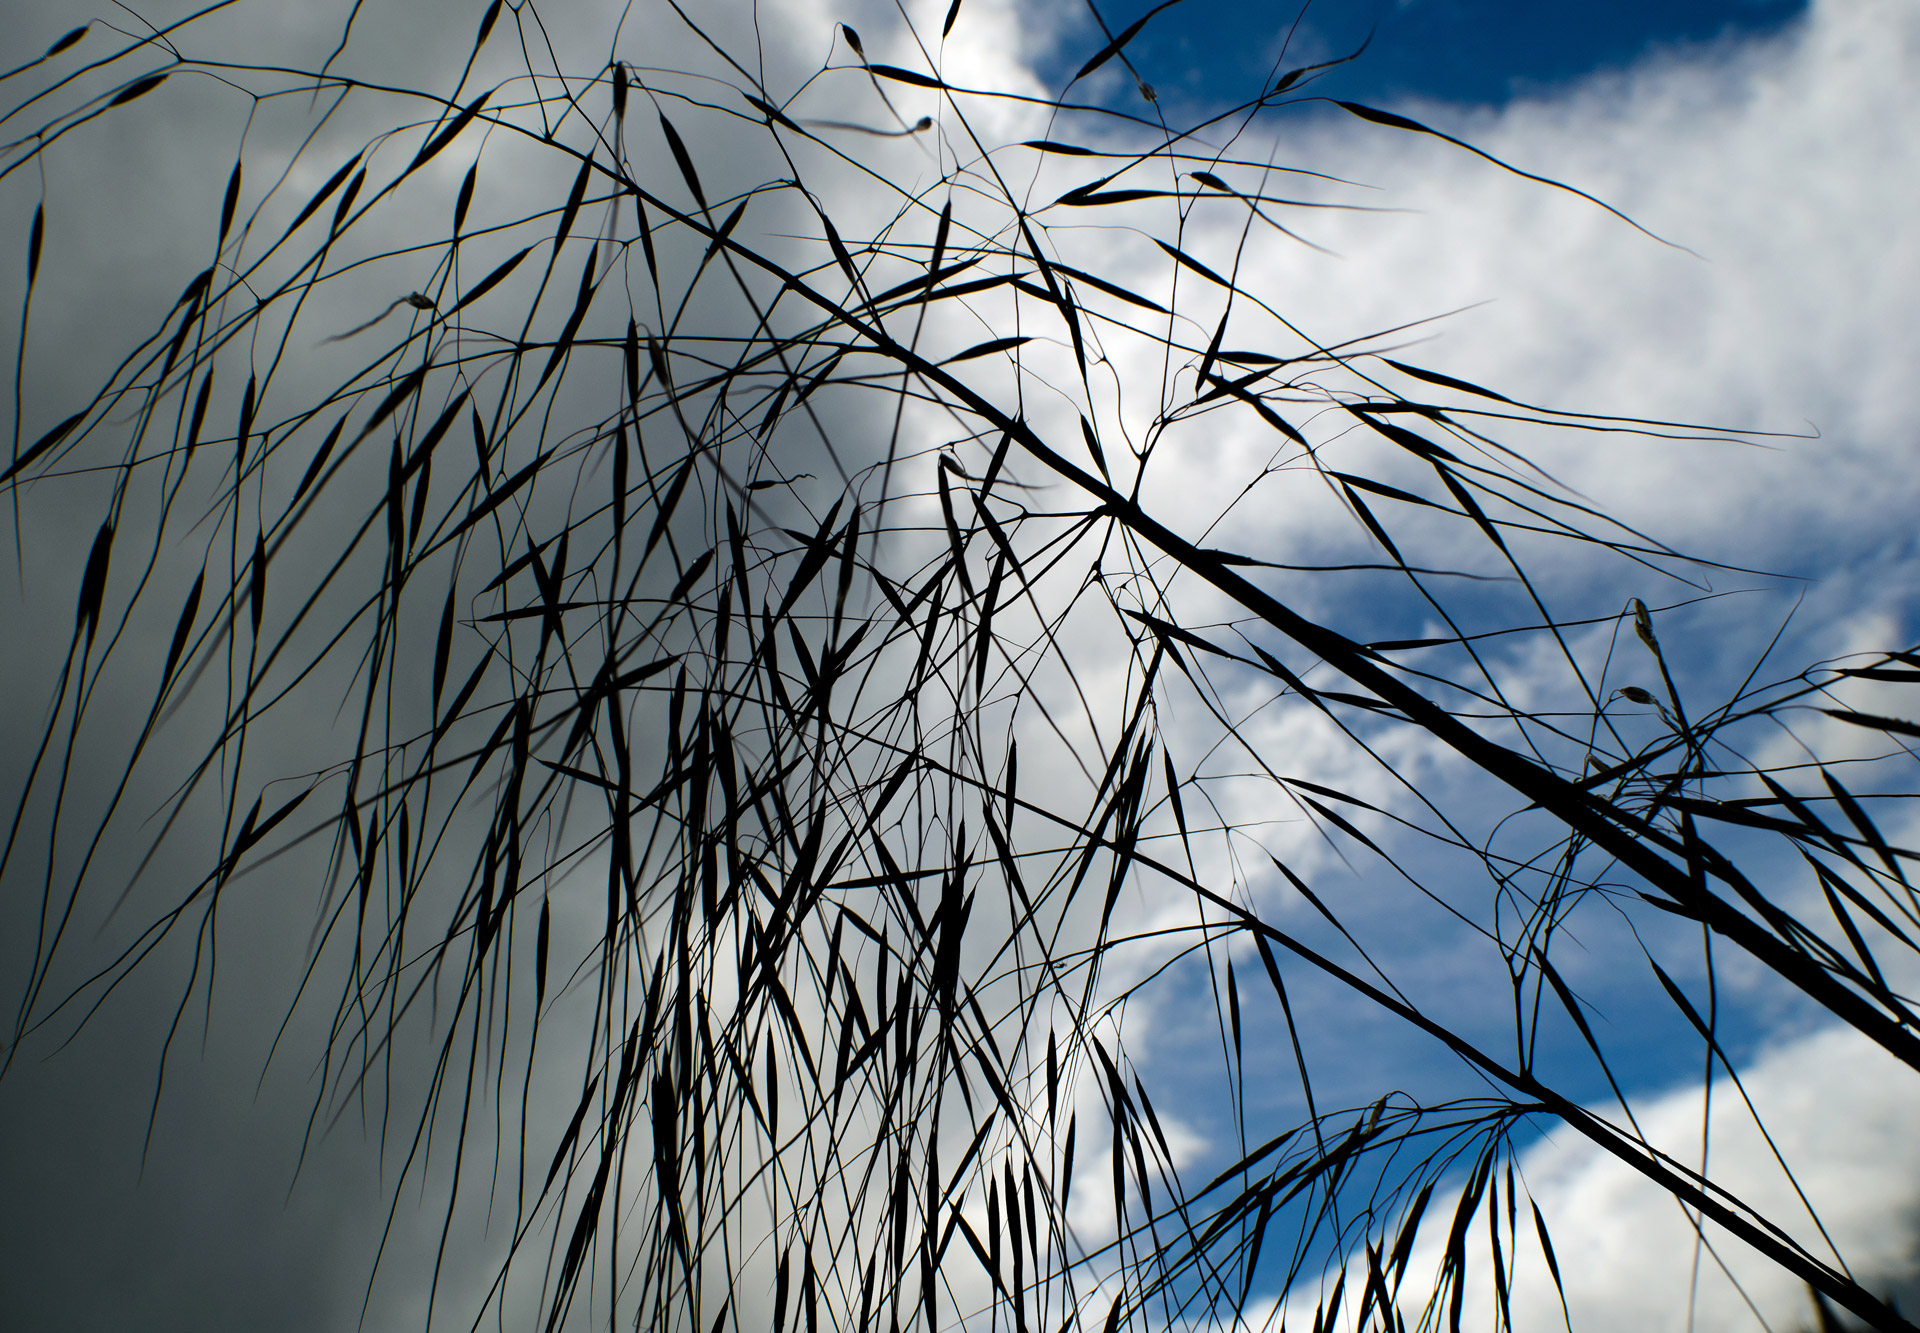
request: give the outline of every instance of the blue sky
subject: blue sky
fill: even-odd
[[[1156,92],[1200,102],[1243,99],[1278,67],[1279,71],[1353,52],[1372,35],[1363,59],[1327,71],[1311,91],[1318,95],[1367,102],[1421,99],[1498,106],[1517,96],[1538,95],[1595,72],[1627,65],[1655,48],[1773,32],[1805,11],[1805,0],[1620,0],[1605,4],[1499,0],[1322,0],[1303,11],[1289,3],[1237,3],[1233,0],[1186,0],[1156,15],[1125,51]],[[1050,80],[1065,79],[1097,47],[1091,19],[1078,4],[1086,45],[1070,44],[1040,70]],[[1100,6],[1108,28],[1117,34],[1152,6],[1130,2]],[[1282,41],[1293,30],[1291,49]]]
[[[1881,299],[1912,288],[1915,264],[1884,189],[1911,195],[1878,155],[1900,135],[1864,70],[1876,45],[1901,50],[1886,8],[1834,3],[1811,13],[1803,6],[1350,6],[1303,30],[1301,63],[1350,50],[1378,14],[1376,39],[1364,59],[1328,75],[1312,93],[1408,110],[1507,158],[1592,191],[1700,255],[1664,251],[1582,205],[1554,201],[1442,146],[1311,114],[1274,117],[1281,163],[1325,168],[1386,190],[1379,201],[1415,210],[1405,222],[1303,223],[1304,234],[1343,256],[1339,263],[1265,251],[1273,283],[1318,336],[1332,338],[1485,300],[1493,304],[1424,330],[1416,362],[1561,405],[1821,433],[1747,453],[1605,447],[1569,450],[1563,480],[1691,549],[1809,580],[1713,578],[1714,590],[1747,589],[1742,597],[1678,612],[1668,619],[1689,687],[1715,700],[1737,685],[1773,628],[1794,616],[1774,667],[1787,675],[1836,641],[1863,645],[1862,632],[1908,643],[1917,629],[1909,522],[1874,493],[1873,475],[1908,492],[1910,445],[1896,405],[1913,397],[1895,346],[1912,349],[1912,322]],[[1576,988],[1590,1002],[1628,1093],[1674,1126],[1686,1124],[1684,1082],[1698,1076],[1696,1043],[1640,986],[1647,969],[1630,938],[1601,929],[1583,937]],[[1128,51],[1141,75],[1181,111],[1237,102],[1268,73],[1275,53],[1247,39],[1241,11],[1193,2],[1161,13]],[[1662,1257],[1690,1249],[1671,1219],[1625,1207],[1587,1216],[1594,1252],[1618,1275],[1612,1290],[1586,1292],[1588,1314],[1603,1328],[1640,1326],[1642,1291],[1674,1292]],[[1198,970],[1142,1045],[1173,1087],[1202,1088],[1211,1017]],[[1385,1064],[1410,1080],[1438,1074],[1440,1060],[1418,1042],[1354,1027],[1322,1026],[1322,1069],[1334,1085]],[[1739,1059],[1760,1061],[1817,1027],[1813,1014],[1761,986],[1722,1009]],[[1445,987],[1456,945],[1411,910],[1390,950],[1418,983]],[[1323,858],[1325,885],[1392,903],[1391,875],[1357,851],[1352,875]],[[1605,615],[1630,589],[1560,568],[1556,594]],[[1552,1062],[1597,1106],[1607,1093],[1570,1030]],[[1141,115],[1132,83],[1112,63],[1084,85],[1090,100]],[[1056,88],[1099,43],[1081,29],[1041,71]],[[1743,1328],[1744,1310],[1722,1290],[1702,1303],[1703,1327]],[[1282,1058],[1248,1092],[1282,1103],[1298,1096]],[[1825,1048],[1812,1044],[1767,1067],[1789,1088],[1793,1060],[1814,1068]],[[1644,664],[1623,653],[1609,684],[1639,684]],[[1810,1142],[1871,1142],[1829,1121]],[[1213,1134],[1226,1115],[1217,1103],[1196,1110],[1194,1126]],[[1108,13],[1116,32],[1145,9]],[[1768,1283],[1733,1262],[1752,1292]],[[1764,1172],[1741,1181],[1765,1198]]]

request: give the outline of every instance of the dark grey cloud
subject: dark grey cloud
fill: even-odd
[[[203,929],[204,894],[139,970],[110,993],[82,985],[188,894],[230,833],[207,783],[118,911],[108,911],[159,827],[157,822],[223,710],[219,662],[158,738],[102,847],[32,1014],[38,1020],[0,1084],[1,1324],[18,1329],[151,1328],[333,1330],[355,1328],[384,1233],[388,1255],[373,1300],[374,1326],[420,1322],[438,1245],[450,1154],[388,1212],[408,1154],[434,1046],[423,1022],[390,1052],[402,1075],[390,1089],[380,1068],[360,1099],[344,1098],[340,1067],[320,1078],[345,961],[336,948],[323,955],[305,1002],[292,1009],[324,900],[327,843],[317,840],[224,888],[216,933]],[[36,203],[46,219],[21,426],[27,442],[81,404],[210,258],[223,187],[236,154],[244,161],[243,223],[313,126],[313,100],[295,79],[235,72],[232,82],[286,93],[261,101],[201,70],[91,123],[0,186],[6,235],[24,240]],[[106,474],[43,481],[21,494],[22,578],[6,580],[3,735],[8,798],[17,795],[46,721],[88,548],[109,494]],[[225,546],[191,514],[153,570],[154,618],[135,622],[89,702],[89,722],[66,782],[50,917],[60,918],[90,822],[100,820],[149,703],[173,617],[203,556],[218,570]],[[373,83],[451,92],[481,5],[366,6],[334,68]],[[321,342],[429,278],[404,258],[318,289],[259,408],[263,425],[357,366],[364,344]],[[327,57],[350,7],[247,4],[206,16],[173,36],[196,57],[317,68]],[[259,259],[267,235],[345,159],[395,124],[435,114],[436,103],[368,91],[351,96],[284,180],[241,255]],[[300,708],[256,732],[249,780],[314,773],[351,744],[350,653],[313,683]],[[9,1033],[43,929],[51,802],[32,801],[0,898],[0,957]],[[463,144],[351,238],[367,254],[444,227],[472,145]],[[500,145],[483,166],[473,225],[519,215],[535,199],[564,197],[570,172]],[[482,1209],[455,1228],[444,1262],[442,1299],[464,1319],[485,1291],[505,1233]],[[564,68],[592,75],[611,43],[616,9],[568,9],[545,35],[527,18],[526,41],[556,40]],[[321,516],[275,558],[287,586],[324,565],[350,504]],[[135,486],[120,523],[112,589],[123,596],[158,493]],[[249,361],[244,346],[221,358],[207,435],[230,435]],[[25,5],[9,19],[18,50],[43,47],[77,18],[70,5]],[[702,58],[652,13],[622,38],[667,65]],[[116,11],[95,24],[62,70],[123,43],[104,23],[142,33],[142,23]],[[542,1088],[531,1099],[542,1132],[530,1156],[552,1152],[546,1122],[571,1110],[572,1095]],[[507,15],[489,46],[501,70],[522,36]],[[101,411],[104,450],[133,413],[130,400]],[[218,502],[213,477],[178,497],[181,512]],[[148,1144],[162,1047],[185,995]],[[143,10],[146,23],[162,29],[188,9]],[[4,279],[4,301],[18,309],[21,265]],[[253,281],[269,285],[285,267],[268,259]],[[100,98],[116,85],[98,77],[77,87]],[[720,15],[729,42],[739,37],[740,15]],[[52,81],[31,73],[15,81],[36,92]],[[78,105],[79,96],[54,92],[47,106]],[[492,1183],[469,1161],[470,1188]],[[579,1022],[563,1004],[553,1022]]]

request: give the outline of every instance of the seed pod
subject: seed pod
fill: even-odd
[[[1658,646],[1654,636],[1649,613],[1644,603],[1639,598],[1632,598],[1630,603],[1636,634],[1650,650],[1658,652]]]

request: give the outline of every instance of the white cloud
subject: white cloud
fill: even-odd
[[[1743,1070],[1741,1082],[1759,1120],[1724,1073],[1714,1080],[1707,1103],[1697,1083],[1646,1099],[1634,1108],[1648,1141],[1690,1167],[1701,1167],[1701,1125],[1709,1126],[1707,1164],[1716,1183],[1776,1222],[1818,1259],[1833,1265],[1836,1249],[1861,1285],[1882,1296],[1910,1282],[1916,1253],[1912,1222],[1920,1206],[1920,1143],[1910,1131],[1920,1107],[1920,1078],[1851,1030],[1825,1029],[1773,1047]],[[1804,1283],[1709,1222],[1700,1247],[1689,1215],[1667,1194],[1624,1163],[1565,1128],[1518,1155],[1518,1176],[1547,1223],[1573,1329],[1588,1333],[1691,1329],[1695,1333],[1812,1326],[1814,1311]],[[1523,1197],[1516,1246],[1501,1220],[1503,1259],[1512,1272],[1511,1327],[1529,1330],[1564,1327],[1562,1306]],[[1431,1201],[1397,1302],[1410,1324],[1429,1293],[1459,1196],[1457,1191]],[[1497,1327],[1484,1198],[1467,1234],[1469,1277],[1462,1328],[1482,1331]],[[1288,1324],[1310,1325],[1315,1296],[1300,1293],[1284,1311]],[[1366,1270],[1349,1274],[1345,1328]],[[1774,1156],[1776,1150],[1793,1169],[1790,1180]]]
[[[1811,659],[1907,642],[1916,634],[1913,437],[1920,358],[1920,253],[1903,240],[1920,201],[1920,146],[1904,128],[1919,119],[1920,10],[1871,0],[1829,0],[1777,35],[1666,54],[1551,97],[1478,112],[1433,105],[1401,108],[1510,162],[1589,190],[1698,256],[1657,243],[1590,204],[1515,178],[1436,140],[1348,122],[1315,122],[1278,131],[1280,159],[1385,187],[1365,201],[1420,209],[1416,214],[1301,215],[1302,232],[1343,259],[1260,237],[1240,253],[1241,277],[1324,343],[1488,300],[1493,303],[1410,334],[1428,341],[1395,356],[1551,406],[1795,433],[1817,425],[1820,439],[1767,438],[1765,446],[1512,431],[1512,438],[1585,500],[1690,553],[1814,579],[1767,673],[1789,675]],[[1751,1069],[1756,1099],[1775,1108],[1782,1149],[1835,1219],[1834,1237],[1864,1277],[1893,1281],[1909,1261],[1920,1165],[1896,1138],[1913,1090],[1874,1051],[1832,1034],[1775,1048]],[[1560,1253],[1598,1327],[1681,1326],[1692,1251],[1652,1217],[1677,1211],[1596,1158],[1545,1150],[1528,1159],[1576,1236]],[[1395,977],[1460,996],[1478,974],[1506,984],[1491,950],[1476,974],[1457,931],[1409,929],[1419,907],[1369,860],[1348,878],[1326,856],[1304,864],[1340,886],[1347,919]],[[1662,634],[1693,704],[1717,703],[1752,668],[1798,588],[1715,570],[1712,587],[1759,589],[1747,599],[1661,615]],[[1248,415],[1215,414],[1181,429],[1148,495],[1197,535],[1278,443]],[[1352,524],[1318,492],[1284,477],[1238,509],[1209,540],[1277,559],[1310,560],[1357,549]],[[1576,548],[1540,548],[1529,563],[1559,615],[1618,615],[1629,596],[1679,599],[1687,590]],[[1279,768],[1374,798],[1392,789],[1384,773],[1282,709],[1257,713],[1248,731]],[[1631,1019],[1656,984],[1628,935],[1589,917],[1580,969],[1620,1020],[1606,1035],[1668,1070],[1681,1048],[1634,1043]],[[1790,1222],[1794,1201],[1771,1182],[1725,1088],[1716,1091],[1716,1160],[1767,1215]],[[1567,665],[1547,645],[1490,653],[1529,706],[1580,706]],[[1428,743],[1410,743],[1388,758],[1474,822],[1501,813]],[[1263,779],[1227,777],[1247,764],[1217,757],[1207,788],[1240,817],[1291,815]],[[1485,546],[1466,524],[1421,530],[1406,522],[1430,562],[1484,570]],[[1241,220],[1224,204],[1187,229],[1182,244],[1219,269],[1233,260]],[[1160,408],[1158,352],[1106,343],[1142,417]],[[1759,1023],[1805,1019],[1732,961],[1722,995]],[[1771,1318],[1805,1307],[1796,1282],[1730,1259]],[[1148,1068],[1188,1068],[1155,1038],[1163,1013],[1136,1004],[1127,1031]],[[1739,1299],[1709,1277],[1700,1296],[1701,1328],[1742,1326]],[[1604,685],[1646,684],[1653,667],[1627,634]],[[1354,1081],[1425,1076],[1351,1043]],[[1698,1095],[1653,1104],[1649,1124],[1680,1141]],[[1127,925],[1169,926],[1191,911],[1156,895],[1153,907],[1127,900]],[[1389,458],[1381,446],[1342,439],[1324,454],[1332,467]],[[1492,911],[1489,886],[1456,885],[1451,898],[1479,920]],[[1202,717],[1170,736],[1195,761],[1213,737]],[[1573,638],[1583,669],[1597,679],[1605,628]],[[1230,613],[1203,595],[1182,603],[1185,624],[1200,626]],[[1176,1081],[1175,1108],[1206,1106],[1212,1085]],[[1147,292],[1163,296],[1167,264],[1143,258]],[[1131,235],[1113,233],[1108,257],[1151,254]],[[1863,744],[1812,714],[1803,733]],[[1782,756],[1790,743],[1770,732],[1753,757]],[[1265,841],[1311,855],[1287,825]],[[1657,951],[1666,922],[1637,920]],[[1248,136],[1234,151],[1257,160],[1266,146]],[[1227,881],[1223,855],[1201,871]],[[1515,1324],[1539,1327],[1557,1303]],[[1055,236],[1097,249],[1085,232]],[[1128,982],[1151,965],[1129,958]],[[1260,345],[1253,330],[1228,345]]]
[[[1658,244],[1590,204],[1515,178],[1438,140],[1347,122],[1316,122],[1280,134],[1280,158],[1385,187],[1374,202],[1423,210],[1413,215],[1304,215],[1302,232],[1345,256],[1337,261],[1259,233],[1241,256],[1242,276],[1315,337],[1329,342],[1480,302],[1493,303],[1409,334],[1431,341],[1395,355],[1547,405],[1794,432],[1814,421],[1824,438],[1767,440],[1768,447],[1505,429],[1578,497],[1687,552],[1815,579],[1770,670],[1786,674],[1804,664],[1796,655],[1898,645],[1912,631],[1910,517],[1919,498],[1909,457],[1920,394],[1908,372],[1920,359],[1920,262],[1897,238],[1920,203],[1920,149],[1898,127],[1912,120],[1920,21],[1912,7],[1854,0],[1821,5],[1777,37],[1687,49],[1543,100],[1469,113],[1440,106],[1408,109],[1509,161],[1578,184],[1703,257]],[[1702,576],[1717,589],[1760,589],[1754,597],[1661,618],[1663,637],[1697,703],[1714,702],[1757,660],[1796,587],[1712,570]],[[1217,413],[1181,429],[1149,495],[1195,533],[1233,497],[1278,441],[1247,414]],[[1365,537],[1313,479],[1276,479],[1235,509],[1211,540],[1278,559],[1367,558]],[[1618,615],[1631,595],[1678,600],[1692,591],[1576,546],[1532,549],[1528,562],[1560,615]],[[1523,705],[1545,707],[1579,698],[1565,663],[1546,645],[1491,653]],[[1379,512],[1433,562],[1493,571],[1488,547],[1464,521],[1425,529],[1384,503]],[[1221,268],[1231,259],[1240,221],[1225,206],[1188,229],[1186,245]],[[1328,465],[1392,464],[1390,447],[1345,438],[1323,449]],[[1644,683],[1653,666],[1630,640],[1618,646],[1606,686]],[[1123,382],[1137,387],[1160,379],[1147,349],[1113,344]],[[1306,724],[1279,713],[1255,726],[1296,772],[1303,752],[1278,734]],[[1594,675],[1611,637],[1602,629],[1574,639],[1583,669]],[[1182,602],[1186,623],[1200,625],[1231,612],[1204,592]],[[1115,257],[1139,248],[1121,234],[1106,248]]]
[[[1271,244],[1258,257],[1287,307],[1313,334],[1330,340],[1487,300],[1494,303],[1425,330],[1435,340],[1404,357],[1553,406],[1791,431],[1818,424],[1822,442],[1777,441],[1778,454],[1602,436],[1538,442],[1548,467],[1609,512],[1617,510],[1670,541],[1734,560],[1790,559],[1802,574],[1806,543],[1864,555],[1863,542],[1895,537],[1913,476],[1897,465],[1911,441],[1912,378],[1920,333],[1909,313],[1920,279],[1920,259],[1902,239],[1920,196],[1910,124],[1920,111],[1911,72],[1920,55],[1920,26],[1910,5],[1832,0],[1775,38],[1708,47],[1601,78],[1554,99],[1468,113],[1437,106],[1405,109],[1509,162],[1588,190],[1702,258],[1657,244],[1589,204],[1523,181],[1431,138],[1347,123],[1284,138],[1285,157],[1385,188],[1376,202],[1422,210],[1415,215],[1302,218],[1303,233],[1347,256],[1342,262]]]

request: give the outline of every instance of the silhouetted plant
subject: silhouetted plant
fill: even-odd
[[[1724,1068],[1719,1013],[1654,961],[1661,944],[1690,934],[1744,957],[1915,1068],[1915,1014],[1889,978],[1920,920],[1905,863],[1835,761],[1773,772],[1742,758],[1763,727],[1814,707],[1903,753],[1920,728],[1836,700],[1836,685],[1920,681],[1913,651],[1815,669],[1708,704],[1686,697],[1661,645],[1665,612],[1625,598],[1572,615],[1527,572],[1556,543],[1690,597],[1695,561],[1585,506],[1497,439],[1521,427],[1697,437],[1699,428],[1549,412],[1390,356],[1392,332],[1320,346],[1240,271],[1245,248],[1302,209],[1344,206],[1338,183],[1238,155],[1247,125],[1315,98],[1316,67],[1280,70],[1253,102],[1179,133],[1156,100],[1038,100],[946,82],[931,32],[911,66],[876,61],[841,27],[828,69],[772,87],[676,5],[688,67],[637,69],[619,42],[598,70],[555,67],[534,6],[492,3],[456,86],[435,92],[356,81],[345,58],[305,71],[196,57],[210,15],[134,41],[83,28],[7,79],[29,84],[0,173],[19,185],[93,119],[105,135],[200,75],[313,132],[278,166],[235,146],[211,261],[85,402],[20,395],[5,485],[24,526],[80,475],[101,486],[64,666],[5,847],[6,893],[42,895],[40,936],[7,1047],[72,1026],[174,932],[194,932],[209,987],[221,894],[271,865],[319,916],[298,1004],[332,1006],[318,1126],[357,1106],[418,1178],[437,1147],[512,1204],[512,1248],[481,1307],[439,1295],[446,1317],[686,1328],[1139,1327],[1233,1319],[1254,1293],[1333,1279],[1320,1312],[1353,1328],[1457,1318],[1469,1279],[1468,1228],[1484,1208],[1502,1306],[1523,1242],[1554,1265],[1546,1217],[1518,1206],[1514,1139],[1563,1125],[1876,1328],[1910,1328],[1825,1254],[1582,1099],[1581,1049],[1607,1071],[1608,1050],[1553,958],[1576,917],[1621,913],[1645,939],[1647,993],[1674,1007]],[[1348,909],[1264,841],[1262,801],[1457,912],[1503,961],[1504,1028],[1405,991],[1374,963]],[[1218,1002],[1219,1080],[1238,1141],[1207,1182],[1185,1178],[1118,1021],[1130,999],[1178,973]],[[1477,1092],[1325,1101],[1289,995],[1325,985],[1452,1052]],[[69,921],[102,912],[133,883],[170,901],[104,971],[63,980]],[[1352,534],[1314,566],[1221,546],[1253,502],[1303,525],[1342,514]],[[1385,805],[1263,743],[1261,718],[1301,718],[1398,793]],[[1274,1056],[1298,1070],[1304,1115],[1263,1119],[1242,1071]],[[1110,1175],[1111,1241],[1068,1224],[1077,1163]],[[1215,474],[1219,422],[1269,438],[1269,461],[1249,475]],[[1447,1233],[1437,1284],[1402,1284],[1421,1228]],[[1410,734],[1460,774],[1429,785],[1394,766]],[[27,364],[45,223],[34,213],[19,358]],[[1516,644],[1543,648],[1558,677],[1515,693]],[[1244,986],[1275,993],[1273,1031],[1242,1027]],[[66,775],[112,753],[118,785],[82,792]],[[1124,56],[1137,23],[1088,56],[1079,79]],[[1621,683],[1610,630],[1658,688]],[[1385,131],[1432,132],[1384,111],[1339,104]],[[1048,127],[1031,140],[994,141],[996,121]],[[576,1079],[556,1119],[533,1094]],[[1459,533],[1477,533],[1482,559],[1456,569]],[[1450,1217],[1427,1208],[1441,1182],[1461,1188]]]

